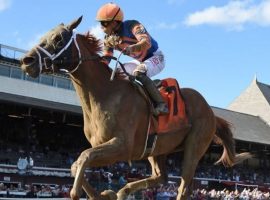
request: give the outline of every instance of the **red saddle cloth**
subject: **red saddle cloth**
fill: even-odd
[[[167,102],[169,113],[168,115],[164,115],[158,116],[157,120],[152,120],[150,131],[150,134],[154,132],[155,133],[160,134],[179,130],[188,123],[188,120],[186,115],[185,104],[180,91],[180,88],[176,79],[171,78],[167,78],[167,79],[162,80],[160,91],[161,94],[165,102]]]

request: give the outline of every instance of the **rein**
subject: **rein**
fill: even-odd
[[[120,56],[117,57],[119,58],[117,58],[113,56],[103,56],[103,58],[108,59],[106,58],[111,59],[116,61],[115,69],[114,67],[110,80],[113,81],[114,77],[118,67],[118,63],[120,65],[121,69],[122,69],[124,74],[126,74],[129,78],[131,80],[135,80],[134,76],[128,73],[125,68],[123,62],[122,64],[119,60]]]

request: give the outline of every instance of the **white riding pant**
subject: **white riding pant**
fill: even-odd
[[[124,66],[126,70],[128,73],[133,75],[135,73],[133,72],[139,71],[146,74],[148,77],[152,77],[156,75],[162,71],[164,69],[165,65],[165,61],[164,56],[161,50],[158,49],[157,51],[153,53],[153,56],[142,62],[141,62],[137,60],[132,60],[126,63],[124,63]]]

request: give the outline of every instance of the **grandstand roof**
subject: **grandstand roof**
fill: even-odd
[[[257,81],[257,84],[259,88],[263,94],[268,103],[270,104],[270,85],[265,84]]]
[[[233,111],[228,110],[214,107],[212,107],[213,110],[216,115],[225,119],[231,123],[234,136],[234,138],[238,140],[256,143],[266,144],[270,145],[270,126],[262,119],[258,116],[251,115]]]
[[[228,109],[235,111],[249,114],[259,116],[264,120],[270,125],[270,85],[265,84],[258,81],[256,75],[253,80],[246,90],[243,91],[228,107]]]
[[[44,108],[61,111],[64,112],[69,112],[77,114],[82,114],[82,111],[80,106],[73,105],[61,103],[59,102],[48,101],[43,99],[34,98],[18,95],[3,92],[2,93],[0,89],[0,102],[2,101],[11,102],[17,104],[21,104],[26,105],[30,107],[37,107]]]

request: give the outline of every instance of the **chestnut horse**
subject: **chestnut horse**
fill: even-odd
[[[142,180],[128,183],[116,193],[108,190],[98,194],[92,186],[85,179],[84,172],[87,167],[98,167],[110,165],[119,161],[141,160],[145,146],[149,119],[151,115],[149,104],[128,80],[117,79],[110,81],[112,70],[104,63],[99,55],[102,47],[99,41],[89,33],[85,35],[77,34],[74,30],[81,22],[82,16],[67,25],[61,24],[47,33],[41,40],[39,44],[31,49],[21,60],[21,69],[32,77],[37,77],[42,73],[57,73],[64,72],[69,74],[81,103],[84,121],[84,133],[92,147],[83,151],[71,167],[71,174],[75,177],[73,187],[70,193],[71,199],[75,200],[79,199],[83,188],[91,199],[125,199],[129,194],[141,189],[156,186],[167,181],[167,176],[165,163],[167,155],[174,152],[184,151],[183,166],[180,186],[178,190],[177,200],[187,199],[190,192],[190,188],[197,165],[212,141],[218,140],[224,147],[223,154],[218,162],[231,167],[237,162],[247,158],[247,154],[240,154],[236,155],[233,137],[228,123],[224,120],[215,116],[211,108],[200,94],[192,89],[181,89],[186,105],[187,115],[191,126],[184,127],[181,131],[158,135],[155,148],[148,159],[152,167],[152,175]]]

